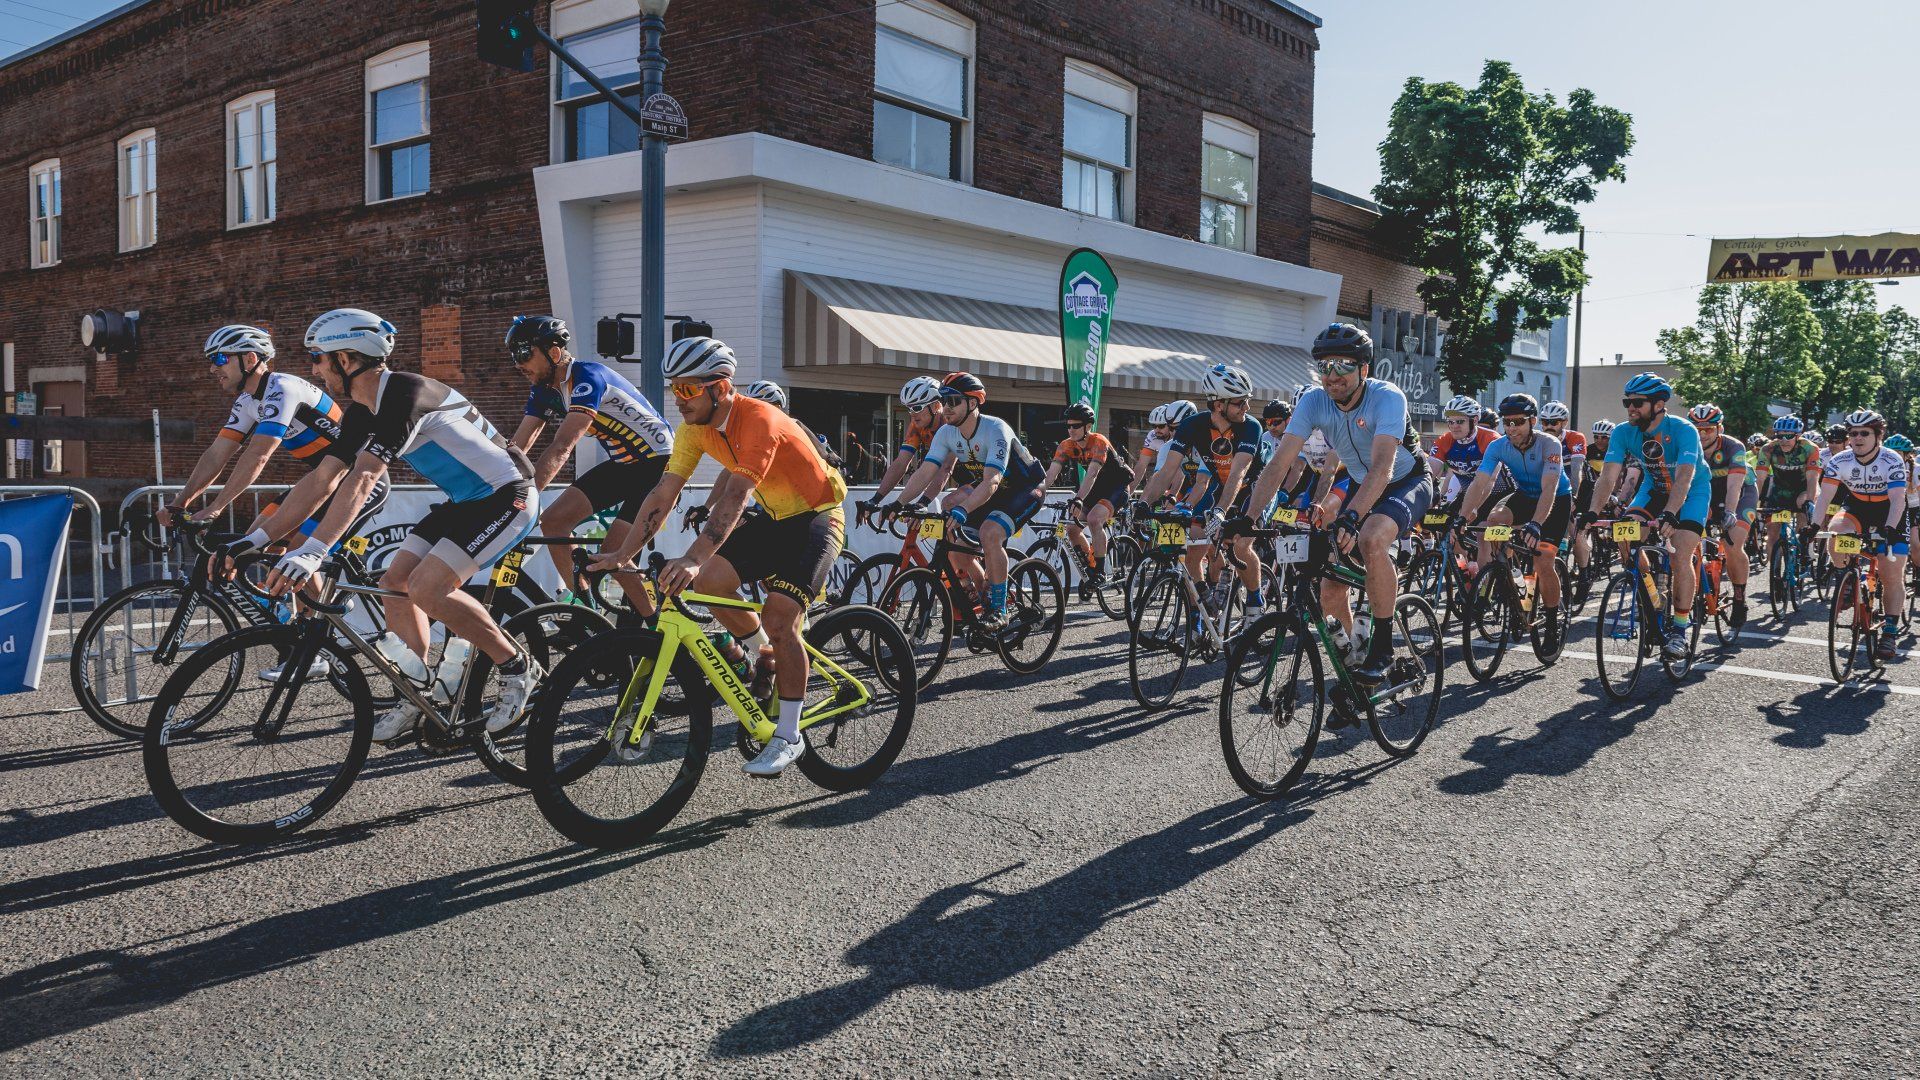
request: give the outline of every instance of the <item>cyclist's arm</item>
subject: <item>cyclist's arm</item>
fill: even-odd
[[[1544,526],[1559,498],[1558,487],[1562,474],[1561,465],[1550,462],[1543,467],[1540,480],[1541,488],[1541,497],[1536,500],[1535,513],[1532,520],[1537,525]],[[1568,498],[1571,505],[1573,496],[1570,492]]]
[[[1045,473],[1041,487],[1044,489],[1051,490],[1063,463],[1057,457],[1049,465]],[[1091,476],[1091,470],[1088,475]]]
[[[238,440],[221,435],[214,440],[202,453],[178,497],[178,505],[189,505],[203,493],[219,475],[240,447]]]
[[[1004,475],[1000,469],[991,465],[983,466],[981,481],[975,485],[968,497],[960,503],[960,507],[970,513],[990,501],[1002,482]]]
[[[1148,457],[1148,448],[1144,445],[1137,451],[1133,471],[1135,479],[1129,486],[1129,493],[1139,493],[1149,481],[1151,477],[1146,465]]]
[[[1806,487],[1805,496],[1809,504],[1818,498],[1822,492],[1821,478],[1822,474],[1816,457],[1810,463],[1806,470]]]
[[[221,490],[207,506],[193,515],[193,519],[199,521],[211,520],[255,483],[264,470],[268,460],[281,443],[281,438],[257,433],[249,439]]]
[[[256,518],[249,530],[265,533],[265,543],[272,543],[290,536],[323,504],[347,472],[347,463],[335,457],[323,457],[307,475],[301,478],[274,508]]]
[[[1820,485],[1813,506],[1813,519],[1816,524],[1824,522],[1827,509],[1833,497],[1839,491],[1839,482],[1835,480],[1830,480]]]
[[[1478,471],[1461,497],[1459,512],[1461,517],[1470,521],[1475,517],[1476,513],[1491,491],[1498,472]]]
[[[1333,490],[1342,468],[1338,454],[1330,449],[1324,459],[1325,467],[1318,478],[1312,500],[1316,504],[1324,504]]]
[[[543,490],[554,481],[571,456],[576,445],[589,429],[595,414],[585,410],[570,410],[547,449],[539,459],[535,467],[534,486],[536,491]],[[530,418],[524,418],[521,427],[524,431],[530,423],[535,425],[536,437],[540,423]],[[520,446],[523,451],[528,447]]]
[[[1223,483],[1222,493],[1216,504],[1223,512],[1233,505],[1236,496],[1253,459],[1253,455],[1244,451],[1239,451],[1232,457],[1228,476]]]
[[[1267,506],[1278,493],[1283,482],[1299,460],[1301,450],[1306,440],[1298,434],[1284,433],[1281,438],[1273,458],[1257,480],[1249,503],[1249,507],[1258,508]]]
[[[1104,468],[1104,461],[1100,463],[1089,463],[1084,472],[1085,474],[1082,483],[1076,493],[1076,498],[1084,505],[1088,499],[1095,484]]]
[[[511,444],[525,453],[529,453],[545,427],[544,421],[532,415],[524,415],[510,440]]]
[[[1691,494],[1691,484],[1697,468],[1694,464],[1681,464],[1674,470],[1672,487],[1669,492],[1665,510],[1678,516]]]
[[[907,474],[908,470],[918,455],[911,447],[904,447],[889,464],[879,481],[872,499],[874,503],[880,503]]]
[[[728,471],[724,473],[716,483],[707,504],[709,512],[701,531],[682,557],[693,562],[704,562],[712,557],[725,541],[744,513],[755,488],[754,481],[749,477]]]
[[[311,535],[311,540],[329,549],[343,539],[354,519],[359,515],[369,496],[380,479],[387,471],[387,465],[376,455],[364,450],[357,454],[353,466],[339,486],[339,494],[322,520]],[[295,520],[288,515],[289,520],[305,521],[305,515]]]
[[[1175,453],[1170,443],[1159,451],[1160,457],[1159,465],[1141,490],[1140,498],[1151,505],[1176,485],[1181,474],[1184,454]]]
[[[1612,497],[1624,471],[1623,464],[1616,462],[1606,462],[1602,468],[1600,476],[1594,487],[1594,491],[1588,511],[1596,515],[1601,513],[1608,499]]]
[[[1352,495],[1347,504],[1348,510],[1362,519],[1369,514],[1390,481],[1392,468],[1402,444],[1400,438],[1385,434],[1375,435],[1370,451],[1370,467],[1367,479]]]
[[[904,504],[914,501],[924,493],[930,494],[940,489],[945,479],[951,472],[955,459],[940,463],[925,459],[901,489],[897,502]]]

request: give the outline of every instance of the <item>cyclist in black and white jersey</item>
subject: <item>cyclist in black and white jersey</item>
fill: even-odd
[[[527,455],[513,446],[457,391],[432,379],[387,367],[397,334],[391,324],[364,309],[342,308],[320,315],[304,335],[315,372],[336,396],[350,399],[339,441],[356,455],[350,468],[331,457],[314,471],[325,491],[290,492],[288,505],[311,497],[314,504],[337,487],[342,495],[303,547],[281,559],[267,583],[277,593],[300,586],[317,571],[331,545],[346,533],[348,511],[401,460],[448,495],[418,523],[387,566],[381,586],[406,594],[383,601],[389,629],[399,642],[376,641],[376,646],[417,683],[426,684],[431,618],[488,655],[500,669],[499,698],[484,718],[488,731],[500,731],[517,720],[542,672],[507,636],[483,606],[460,588],[468,578],[496,562],[533,531],[539,504]],[[392,743],[413,730],[420,710],[405,698],[376,721],[374,739]]]

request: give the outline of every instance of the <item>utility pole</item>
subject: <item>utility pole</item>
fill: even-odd
[[[1580,431],[1583,426],[1579,410],[1581,344],[1584,326],[1584,282],[1576,296],[1574,338],[1572,368],[1569,378],[1570,387],[1569,406],[1572,415],[1571,430]],[[1578,249],[1584,257],[1586,230],[1583,224],[1579,230]]]

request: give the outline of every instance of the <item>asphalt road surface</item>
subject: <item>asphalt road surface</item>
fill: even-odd
[[[1144,714],[1127,693],[1124,634],[1098,615],[1073,617],[1059,654],[1042,676],[1020,681],[978,657],[960,662],[927,697],[904,756],[872,790],[830,796],[797,775],[761,783],[740,776],[726,730],[695,801],[647,848],[609,855],[564,844],[523,794],[492,780],[473,760],[377,751],[360,783],[327,819],[291,843],[261,851],[206,847],[169,822],[146,792],[138,753],[69,711],[64,689],[3,700],[0,721],[0,1076],[805,1075],[1913,1076],[1920,1052],[1916,838],[1920,822],[1920,657],[1893,665],[1889,685],[1838,689],[1825,679],[1824,625],[1759,626],[1724,663],[1675,689],[1656,668],[1627,707],[1600,698],[1590,651],[1543,672],[1522,655],[1483,687],[1454,660],[1442,725],[1415,758],[1393,764],[1354,732],[1332,739],[1291,800],[1266,805],[1243,798],[1221,766],[1212,684],[1193,686],[1166,712]]]

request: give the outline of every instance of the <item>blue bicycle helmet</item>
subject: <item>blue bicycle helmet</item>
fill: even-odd
[[[1641,373],[1634,376],[1625,383],[1622,394],[1628,397],[1639,396],[1658,401],[1670,400],[1672,393],[1672,386],[1666,379],[1651,373]]]
[[[1802,421],[1796,416],[1789,415],[1777,418],[1773,425],[1773,430],[1776,435],[1785,434],[1799,434],[1803,429]]]

